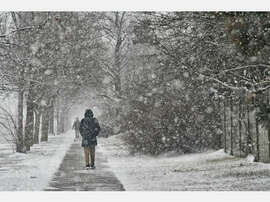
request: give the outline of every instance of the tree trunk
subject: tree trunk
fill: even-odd
[[[19,72],[19,79],[18,86],[19,90],[18,95],[18,125],[16,133],[17,138],[16,143],[16,152],[25,152],[24,144],[23,127],[23,111],[24,93],[24,69],[23,67],[19,67],[21,68]],[[11,12],[12,17],[14,24],[15,22],[16,29],[18,29],[18,22],[16,17],[15,12]],[[21,36],[19,31],[18,33],[18,41],[19,45],[21,41]]]
[[[30,146],[32,146],[33,140],[33,135],[34,121],[33,106],[28,101],[27,106],[26,118],[25,129],[25,142],[26,150],[29,151],[30,151]]]
[[[57,109],[57,134],[60,134],[61,132],[61,113],[59,109]]]
[[[64,113],[62,110],[60,118],[60,122],[61,128],[60,129],[60,133],[64,133],[65,127],[65,118]]]
[[[50,124],[50,128],[49,132],[52,134],[56,134],[54,132],[54,101],[52,101],[49,112],[50,122],[49,120]]]
[[[239,101],[238,112],[238,119],[239,135],[239,155],[241,158],[242,153],[241,155],[242,149],[242,102],[241,97]]]
[[[234,155],[233,149],[234,145],[233,146],[234,142],[234,138],[232,137],[234,137],[233,130],[233,126],[234,128],[233,123],[233,112],[234,114],[233,107],[233,101],[231,96],[230,98],[230,135],[231,145],[230,143],[231,149],[230,154],[233,155]]]
[[[250,128],[250,113],[249,104],[247,104],[247,149],[246,153],[247,155],[252,153],[251,144],[252,146],[252,140]]]
[[[39,144],[39,138],[40,124],[41,113],[40,112],[36,112],[35,115],[35,130],[33,143],[35,144]]]
[[[218,107],[219,117],[219,121],[220,125],[219,126],[222,130],[223,131],[222,119],[222,112],[221,114],[222,110],[221,110],[222,108],[221,99],[219,96],[218,103]],[[218,141],[218,147],[219,149],[222,148],[222,142],[223,132],[222,133],[219,134]]]
[[[24,152],[24,146],[23,129],[23,104],[24,96],[24,92],[23,88],[20,88],[20,91],[18,93],[18,120],[17,137],[16,148],[16,152]]]
[[[122,37],[122,23],[123,23],[119,18],[119,13],[116,13],[116,17],[115,22],[118,29],[116,42],[114,52],[114,61],[115,69],[117,73],[115,76],[115,90],[120,96],[121,94],[121,48],[123,40]],[[122,15],[124,15],[123,13]]]
[[[270,158],[270,129],[267,129],[268,137],[268,154]]]
[[[224,119],[224,151],[227,152],[227,125],[226,110],[226,100],[224,100],[224,109],[223,113]]]
[[[49,112],[48,108],[44,110],[42,114],[42,127],[41,142],[46,141],[48,141],[48,133],[49,131],[48,132],[49,127],[48,129],[49,125]]]
[[[25,142],[26,150],[29,151],[30,151],[30,146],[34,145],[33,144],[33,138],[34,120],[34,111],[33,96],[33,82],[30,82],[29,93],[28,92],[27,105],[26,119],[25,128]]]
[[[260,151],[259,136],[259,125],[257,116],[256,116],[258,108],[256,105],[257,105],[256,100],[254,97],[255,114],[256,134],[256,147],[257,153],[256,158],[255,160],[259,162],[260,160]]]

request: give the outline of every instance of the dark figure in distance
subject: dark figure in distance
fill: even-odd
[[[91,109],[87,109],[85,112],[84,117],[81,121],[80,126],[80,133],[82,137],[82,145],[80,146],[84,147],[85,159],[86,164],[86,168],[89,168],[94,169],[95,167],[95,148],[97,144],[97,137],[100,131],[100,126],[97,119],[93,117],[95,116],[94,115]],[[89,165],[89,155],[90,153],[91,161],[91,165]]]
[[[72,126],[72,129],[75,129],[75,140],[79,138],[79,134],[80,122],[78,117],[77,117]]]

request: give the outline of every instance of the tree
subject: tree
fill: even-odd
[[[219,58],[213,58],[211,55],[218,53],[214,51],[217,45],[211,40],[220,32],[214,32],[215,29],[220,30],[220,24],[217,24],[216,19],[211,19],[211,15],[207,13],[192,13],[188,12],[178,13],[156,13],[147,13],[139,18],[139,22],[135,27],[134,31],[135,35],[133,42],[153,48],[148,53],[140,54],[140,58],[145,58],[145,62],[141,64],[141,70],[135,71],[134,84],[131,88],[133,96],[130,99],[127,105],[127,112],[123,119],[124,127],[128,132],[126,140],[134,151],[142,151],[147,153],[158,154],[165,151],[175,150],[185,152],[192,152],[202,150],[206,147],[216,148],[220,147],[220,123],[219,108],[210,95],[212,84],[204,82],[199,73],[204,66],[215,66],[220,63]]]
[[[103,20],[99,23],[101,23],[101,27],[104,33],[108,43],[110,45],[109,50],[110,52],[108,56],[111,58],[109,61],[105,61],[104,64],[103,68],[106,74],[112,79],[115,91],[118,96],[121,96],[121,71],[124,67],[125,54],[124,53],[125,49],[127,45],[127,38],[128,20],[127,13],[125,12],[107,12],[109,13],[104,13],[103,18]]]
[[[6,28],[1,36],[6,46],[2,49],[3,54],[1,59],[6,66],[0,70],[5,75],[5,79],[9,82],[6,86],[15,86],[19,92],[18,113],[19,117],[18,128],[18,142],[17,151],[23,151],[25,146],[28,151],[33,143],[38,143],[39,137],[40,115],[42,118],[42,141],[47,141],[49,123],[53,123],[55,107],[61,107],[56,105],[56,101],[62,99],[63,94],[70,94],[86,85],[91,86],[96,86],[102,79],[99,69],[99,65],[96,61],[98,57],[103,54],[104,49],[102,43],[99,39],[101,34],[96,28],[98,19],[96,13],[76,13],[68,12],[64,13],[28,12],[12,12],[5,15],[13,21],[7,21]],[[25,130],[23,130],[23,100],[26,96],[26,119]],[[70,101],[66,104],[73,102]]]

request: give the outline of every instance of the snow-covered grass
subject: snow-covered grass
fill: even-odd
[[[228,155],[221,150],[203,153],[183,155],[172,154],[166,154],[156,157],[141,155],[130,156],[126,146],[121,138],[122,135],[113,136],[107,139],[100,139],[100,144],[99,149],[108,157],[109,163],[114,172],[123,184],[126,190],[130,191],[143,190],[160,190],[158,191],[185,190],[210,190],[223,191],[236,190],[234,191],[243,190],[247,191],[250,190],[270,190],[270,164],[257,163],[251,162],[250,158],[246,159],[242,159]]]
[[[8,144],[0,144],[0,191],[12,191],[16,190],[23,191],[28,191],[35,190],[40,191],[44,189],[48,186],[49,182],[59,167],[66,152],[70,147],[74,139],[74,135],[72,131],[68,131],[67,133],[54,136],[49,136],[49,141],[38,144],[31,147],[31,151],[26,154],[20,153],[14,153]]]

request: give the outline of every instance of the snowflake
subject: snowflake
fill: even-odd
[[[255,56],[253,56],[248,59],[252,62],[256,62],[257,61],[257,57]]]
[[[188,59],[192,62],[194,62],[196,58],[193,56],[192,56]]]
[[[200,74],[199,73],[198,80],[202,80],[206,77],[204,75]]]
[[[156,78],[156,74],[153,73],[151,76],[153,80],[154,79]]]
[[[106,84],[110,83],[110,79],[107,75],[103,80],[103,83]]]
[[[166,141],[166,137],[163,136],[162,138],[162,142],[165,143]]]
[[[64,39],[65,35],[63,32],[59,32],[59,39],[62,41]]]
[[[184,72],[183,76],[186,78],[190,77],[189,76],[189,73],[188,72]]]
[[[44,73],[45,75],[49,75],[53,74],[53,70],[49,69],[47,69]]]
[[[186,29],[186,33],[190,34],[192,31],[192,27],[190,26]]]
[[[41,61],[36,58],[33,58],[31,61],[34,67],[35,66],[42,66],[42,63],[40,62]]]
[[[142,102],[144,99],[141,95],[139,98],[139,102],[140,100]]]
[[[155,102],[154,106],[158,108],[159,107],[161,106],[161,102]]]
[[[207,112],[205,113],[212,113],[213,112],[213,108],[211,107],[207,107],[205,111]]]
[[[157,88],[153,88],[152,91],[153,93],[157,92]]]
[[[33,54],[36,54],[39,48],[39,44],[40,43],[36,42],[30,46],[30,48]]]
[[[40,105],[42,106],[46,106],[47,105],[45,100],[41,100]]]
[[[176,89],[180,89],[184,88],[184,82],[177,79],[178,80],[174,80],[173,84]]]

